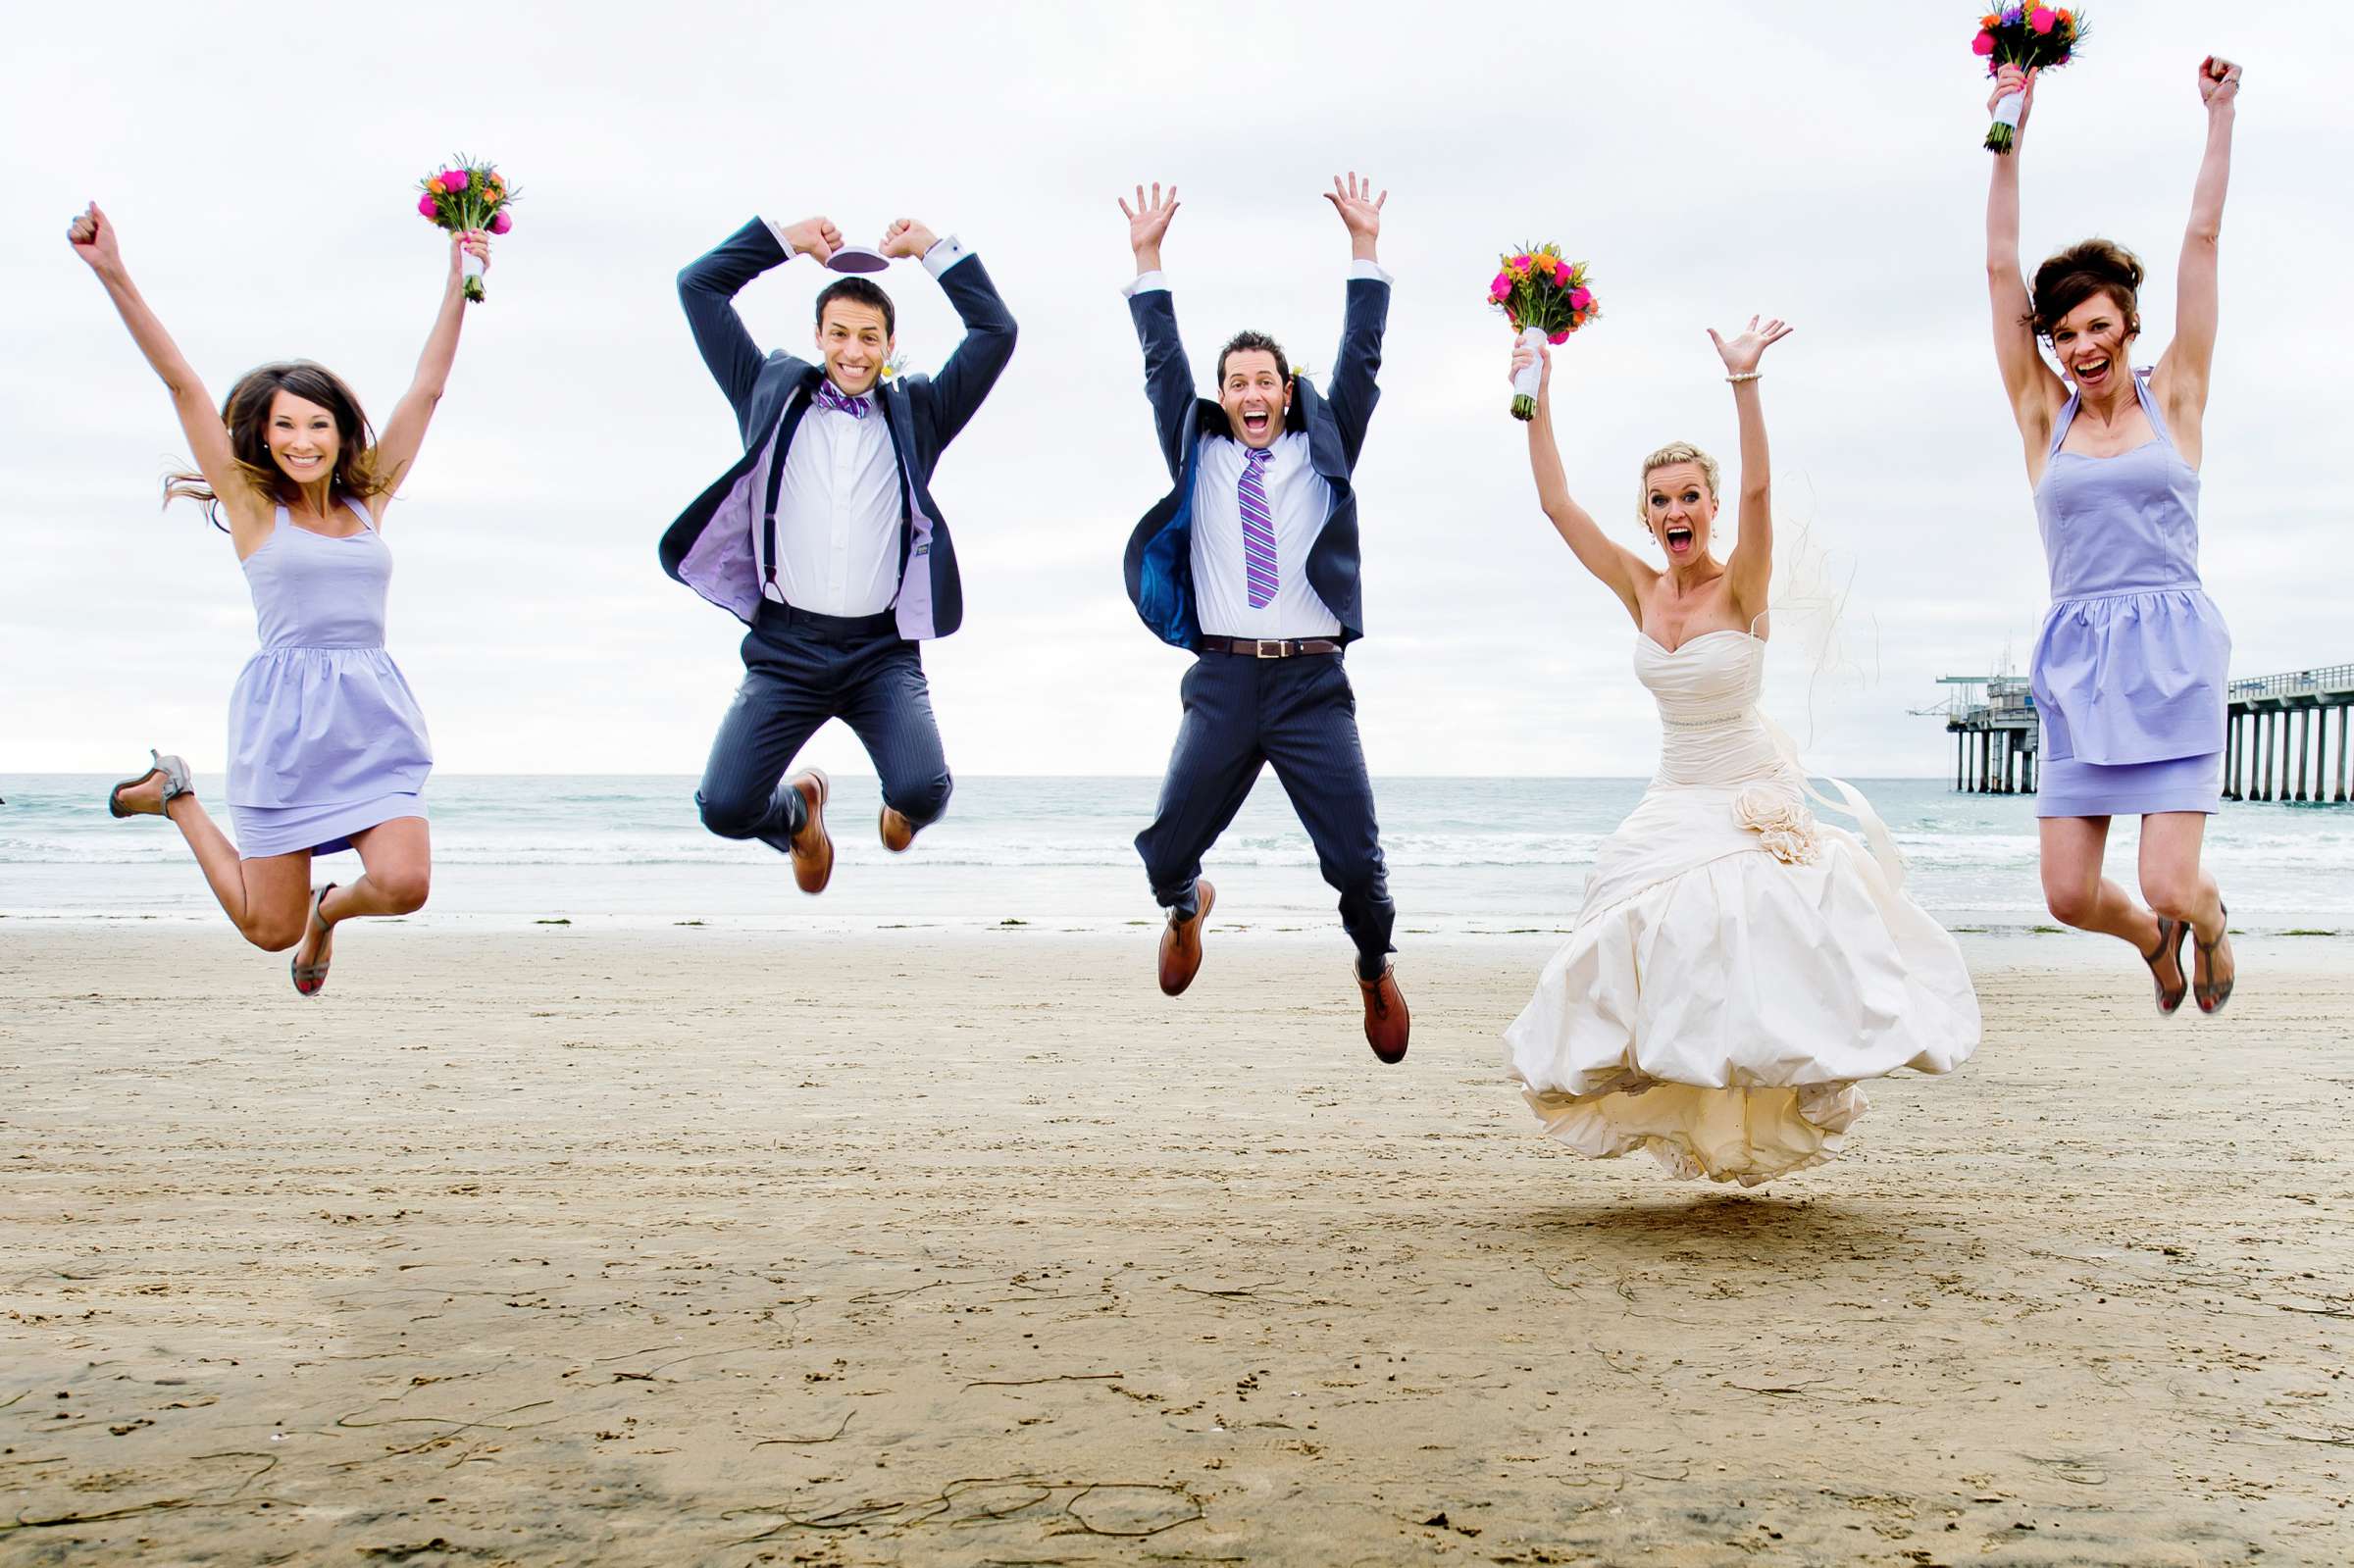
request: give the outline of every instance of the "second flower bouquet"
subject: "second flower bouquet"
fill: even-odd
[[[1600,313],[1587,280],[1587,263],[1564,261],[1557,245],[1527,246],[1502,257],[1502,269],[1490,284],[1488,301],[1506,316],[1521,339],[1533,349],[1541,343],[1559,344]],[[1523,422],[1534,418],[1542,374],[1541,365],[1533,364],[1515,376],[1511,414]]]

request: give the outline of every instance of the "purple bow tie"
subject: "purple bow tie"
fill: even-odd
[[[855,418],[863,418],[871,406],[866,395],[846,395],[838,390],[829,379],[821,378],[813,398],[817,406],[847,414]]]

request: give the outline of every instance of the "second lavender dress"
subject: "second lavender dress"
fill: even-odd
[[[2045,474],[2034,495],[2053,597],[2031,660],[2031,686],[2042,726],[2038,817],[2079,817],[2218,810],[2231,637],[2220,611],[2203,590],[2197,565],[2199,476],[2175,447],[2144,373],[2135,373],[2136,393],[2155,434],[2149,442],[2114,457],[2093,457],[2060,450],[2080,405],[2073,395],[2056,425]]]

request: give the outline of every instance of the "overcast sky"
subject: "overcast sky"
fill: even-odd
[[[1380,257],[1397,278],[1379,407],[1358,472],[1368,634],[1349,659],[1377,774],[1648,772],[1657,723],[1630,672],[1632,627],[1539,514],[1503,375],[1510,331],[1482,303],[1500,247],[1549,237],[1590,264],[1606,316],[1567,349],[1556,395],[1572,489],[1632,541],[1639,457],[1675,437],[1735,457],[1733,406],[1704,330],[1768,312],[1798,327],[1764,362],[1779,519],[1806,528],[1848,591],[1831,666],[1784,637],[1768,701],[1826,771],[1936,774],[1952,753],[1926,706],[1938,675],[2023,666],[2047,594],[2031,505],[1987,341],[1981,261],[1985,113],[1968,5],[1892,4],[1838,13],[1735,3],[1490,8],[1356,5],[661,5],[622,19],[483,2],[384,7],[45,6],[11,25],[0,281],[10,305],[0,371],[0,772],[125,769],[154,743],[221,769],[227,693],[254,642],[250,602],[230,542],[185,505],[158,514],[157,478],[185,450],[167,401],[62,231],[91,196],[116,220],[129,269],[215,394],[266,358],[313,356],[346,376],[381,422],[404,388],[436,301],[445,251],[413,210],[413,180],[457,150],[494,158],[523,196],[389,537],[397,559],[390,644],[425,705],[442,771],[697,772],[740,672],[737,623],[660,574],[656,536],[737,451],[731,414],[694,353],[675,295],[675,271],[752,215],[828,215],[859,241],[911,215],[979,251],[1022,325],[1015,360],[934,481],[964,565],[966,628],[924,653],[952,766],[962,773],[1158,773],[1174,731],[1185,655],[1156,643],[1125,601],[1118,562],[1131,524],[1165,488],[1121,287],[1132,274],[1117,195],[1156,177],[1183,190],[1165,260],[1199,374],[1235,328],[1268,329],[1313,372],[1331,364],[1349,249],[1321,189],[1353,168],[1390,189]],[[2354,659],[2346,445],[2350,24],[2320,0],[2239,7],[2147,0],[2095,7],[2083,59],[2045,81],[2027,144],[2025,260],[2096,231],[2136,247],[2150,267],[2143,360],[2171,336],[2174,268],[2205,126],[2192,73],[2210,49],[2245,62],[2204,479],[2204,575],[2236,633],[2236,676]],[[755,282],[740,302],[762,346],[807,347],[809,299],[828,278],[804,260]],[[910,263],[889,276],[910,362],[936,368],[958,329],[935,283]],[[829,728],[814,760],[868,772],[847,731]]]

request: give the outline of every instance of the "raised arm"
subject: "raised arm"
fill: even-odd
[[[1161,274],[1161,242],[1180,204],[1173,183],[1166,191],[1155,181],[1148,198],[1144,185],[1138,185],[1134,207],[1124,198],[1118,203],[1127,219],[1137,277],[1128,291],[1131,314],[1145,355],[1146,390],[1153,409],[1157,438],[1172,478],[1182,479],[1186,454],[1184,450],[1188,417],[1199,394],[1176,324],[1172,300]]]
[[[443,295],[411,384],[381,432],[375,453],[376,467],[390,488],[374,499],[373,510],[380,524],[400,483],[405,481],[453,366],[466,307],[462,292],[462,255],[469,251],[487,262],[487,236],[476,230],[452,235]]]
[[[1379,393],[1377,381],[1390,289],[1378,264],[1377,245],[1386,189],[1376,196],[1369,177],[1361,181],[1353,170],[1344,184],[1340,176],[1333,178],[1333,191],[1324,195],[1342,219],[1350,236],[1353,258],[1343,334],[1327,391],[1346,461],[1354,469]]]
[[[902,217],[888,228],[878,249],[888,258],[918,258],[941,285],[967,330],[936,377],[910,381],[910,395],[924,402],[929,415],[919,438],[929,442],[928,463],[970,422],[1009,361],[1017,338],[1017,326],[980,261],[951,237],[943,241],[925,225]]]
[[[256,488],[235,458],[228,430],[202,382],[128,276],[112,222],[93,202],[70,225],[69,241],[76,254],[88,265],[108,293],[134,341],[168,390],[199,472],[230,517],[241,556],[257,546],[274,515],[274,505]]]
[[[1736,544],[1726,566],[1736,608],[1753,623],[1767,610],[1773,549],[1768,444],[1762,410],[1758,365],[1766,348],[1787,335],[1793,329],[1776,318],[1762,325],[1754,315],[1745,329],[1728,342],[1712,328],[1708,332],[1723,363],[1736,399],[1741,464]]]
[[[2030,479],[2039,479],[2055,419],[2066,400],[2065,386],[2043,359],[2030,321],[2030,298],[2020,261],[2020,183],[2025,128],[2032,110],[2036,74],[2007,65],[2000,70],[1989,106],[2017,90],[2026,99],[2009,155],[1990,155],[1990,182],[1986,219],[1986,266],[1992,316],[1993,342],[2006,395],[2021,435]]]
[[[1543,369],[1536,416],[1528,422],[1530,463],[1542,509],[1582,565],[1617,596],[1639,629],[1642,623],[1641,593],[1659,575],[1630,550],[1611,539],[1587,511],[1570,497],[1551,420],[1550,383],[1552,361],[1551,348],[1542,348]],[[1526,365],[1531,350],[1515,343],[1511,365],[1514,375]]]
[[[764,358],[732,303],[735,295],[755,277],[805,251],[824,264],[842,243],[840,231],[824,217],[814,217],[778,228],[757,218],[678,274],[679,291],[697,348],[737,415],[741,429],[748,413],[750,396]]]
[[[2232,134],[2241,68],[2227,61],[2209,56],[2199,67],[2198,86],[2208,117],[2208,130],[2178,267],[2175,332],[2153,377],[2153,390],[2162,400],[2175,441],[2194,467],[2200,457],[2200,436],[2218,323],[2220,234],[2228,179]]]

